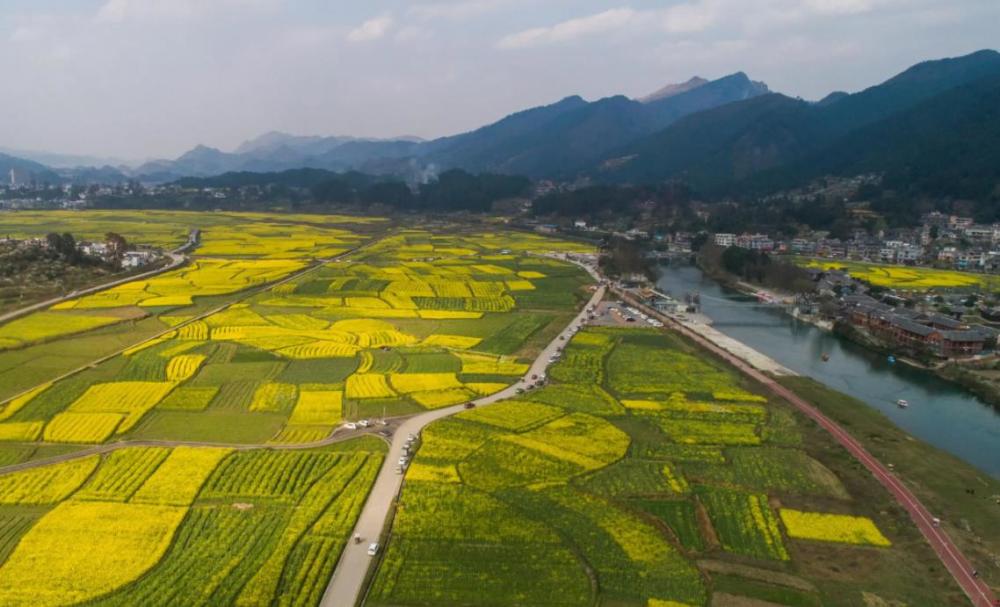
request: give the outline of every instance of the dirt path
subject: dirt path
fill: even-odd
[[[365,580],[373,561],[367,553],[369,542],[379,541],[405,478],[395,472],[405,442],[409,434],[417,434],[430,423],[465,411],[463,404],[420,414],[404,421],[395,433],[389,452],[366,502],[352,534],[364,538],[360,544],[349,542],[345,547],[321,603],[321,607],[351,607],[357,604],[363,590]],[[524,380],[530,380],[531,375],[543,375],[551,363],[550,357],[571,338],[574,328],[580,326],[586,317],[588,307],[596,304],[604,297],[605,289],[602,285],[595,292],[585,307],[563,331],[544,348],[525,375]],[[473,401],[478,408],[517,396],[519,382],[495,394]]]
[[[778,396],[786,400],[825,429],[853,456],[864,465],[908,513],[954,579],[976,607],[995,607],[997,600],[989,586],[972,574],[973,567],[943,530],[934,525],[934,517],[912,492],[878,460],[867,451],[855,438],[811,404],[764,373],[734,354],[718,346],[702,335],[664,315],[642,305],[624,293],[616,292],[619,296],[663,321],[698,344],[721,357],[748,376],[764,385]]]

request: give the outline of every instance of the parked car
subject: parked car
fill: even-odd
[[[374,556],[377,554],[380,547],[378,543],[373,543],[369,545],[368,550],[367,552],[369,556]]]
[[[356,430],[358,425],[352,422],[346,422],[343,427],[348,430]]]

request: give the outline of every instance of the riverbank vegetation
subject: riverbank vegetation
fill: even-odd
[[[877,411],[859,401],[805,377],[785,377],[777,380],[817,407],[825,414],[844,427],[880,461],[892,464],[897,474],[935,516],[941,518],[943,527],[984,578],[996,588],[1000,583],[1000,532],[1000,481],[951,455],[910,436]],[[899,506],[891,505],[892,510],[899,512]]]
[[[754,251],[734,246],[721,247],[712,243],[706,243],[697,251],[697,261],[700,268],[707,274],[726,284],[733,284],[740,281],[793,293],[809,293],[815,290],[815,284],[807,272],[799,266],[788,263],[783,259],[763,252]]]

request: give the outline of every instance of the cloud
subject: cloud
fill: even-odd
[[[168,20],[184,20],[206,15],[276,8],[282,0],[106,0],[98,10],[94,20],[103,23],[120,23],[133,20],[153,21]]]
[[[502,49],[518,49],[547,44],[560,43],[571,41],[583,37],[619,29],[633,22],[638,13],[632,9],[628,8],[616,8],[592,15],[568,20],[552,26],[535,28],[506,36],[499,41],[497,46]]]
[[[347,39],[351,42],[365,42],[377,40],[382,38],[386,35],[393,25],[393,18],[388,13],[380,16],[370,19],[348,33]]]
[[[506,36],[496,44],[500,49],[519,49],[536,46],[568,42],[582,37],[624,30],[639,32],[665,32],[671,34],[702,32],[716,23],[723,12],[725,0],[698,0],[693,2],[679,4],[663,9],[637,10],[625,7],[612,9],[593,15],[571,19],[552,26],[533,28]],[[810,0],[818,2],[832,2],[836,0]],[[845,0],[859,2],[865,0]]]
[[[410,9],[410,13],[417,18],[428,20],[440,19],[453,20],[462,20],[479,16],[506,8],[513,4],[520,3],[522,0],[457,0],[445,1],[438,0],[425,3],[418,3]]]
[[[691,33],[704,31],[716,23],[722,8],[719,1],[709,0],[693,3],[676,5],[660,11],[652,21],[658,22],[667,33]]]
[[[807,9],[817,13],[831,15],[839,15],[858,14],[871,11],[874,8],[872,0],[806,0],[805,4]]]

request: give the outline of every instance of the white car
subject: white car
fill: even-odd
[[[364,419],[357,422],[357,425],[363,428],[367,428],[371,425],[370,421],[366,419]]]
[[[379,544],[377,543],[371,543],[368,548],[367,552],[369,556],[375,556],[378,552],[379,548]]]
[[[352,422],[346,422],[343,427],[348,430],[356,430],[358,425]]]

